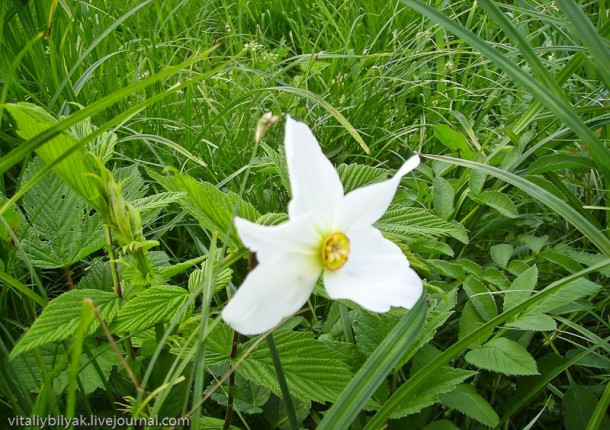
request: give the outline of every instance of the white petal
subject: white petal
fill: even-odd
[[[335,220],[335,227],[345,230],[352,228],[370,226],[380,218],[385,213],[393,198],[402,177],[414,169],[419,165],[420,161],[418,154],[409,158],[392,178],[386,181],[362,187],[352,191],[345,196],[338,208]]]
[[[324,276],[325,287],[330,297],[334,299],[348,299],[371,311],[378,312],[386,312],[392,307],[401,307],[409,309],[416,303],[423,291],[423,285],[421,279],[409,266],[409,262],[397,245],[382,236],[378,229],[372,227],[350,230],[347,235],[350,240],[350,252],[347,263],[337,271],[326,270]]]
[[[337,172],[332,164],[323,153],[316,139],[307,125],[303,123],[294,121],[289,115],[286,120],[285,133],[285,144],[289,175],[292,193],[292,199],[288,207],[290,218],[308,213],[313,213],[322,220],[329,220],[329,214],[334,213],[334,208],[339,202],[343,196],[343,188]]]
[[[317,246],[320,240],[319,235],[314,229],[311,222],[311,216],[308,214],[290,220],[281,224],[273,226],[263,226],[238,217],[235,220],[235,225],[238,233],[244,245],[252,251],[257,253],[257,260],[261,263],[271,262],[283,254],[290,252],[295,252],[310,255],[317,251]]]
[[[272,328],[278,324],[285,318],[294,314],[305,304],[321,271],[310,259],[298,254],[284,254],[271,263],[259,264],[247,277],[222,312],[223,319],[235,330],[246,335],[252,335],[262,333]]]

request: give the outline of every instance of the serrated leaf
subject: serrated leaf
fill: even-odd
[[[0,239],[1,239],[7,242],[12,242],[12,237],[11,232],[15,234],[18,230],[22,220],[20,215],[17,211],[15,206],[13,205],[6,210],[2,216],[5,222],[0,222]],[[0,206],[3,206],[7,201],[6,197],[0,192]],[[8,229],[5,227],[8,226]]]
[[[185,193],[181,192],[163,192],[152,195],[140,198],[131,201],[134,207],[142,212],[150,211],[166,207],[167,206],[172,203],[178,202],[180,199],[185,197]]]
[[[466,275],[464,269],[458,264],[450,261],[435,259],[429,259],[425,261],[433,268],[438,272],[442,274],[447,277],[450,277],[456,279],[461,280],[465,279]]]
[[[189,291],[193,292],[197,288],[203,284],[205,277],[205,264],[204,262],[202,269],[198,269],[192,272],[189,278],[188,285]],[[214,286],[215,293],[228,285],[232,278],[233,270],[229,268],[225,268],[219,273]]]
[[[459,384],[471,377],[477,374],[477,372],[454,368],[446,366],[441,366],[435,373],[435,374],[426,381],[426,385],[417,393],[407,398],[404,403],[406,406],[397,410],[392,416],[392,418],[398,418],[419,412],[424,408],[434,404],[440,402],[439,395],[452,391]]]
[[[493,428],[497,426],[499,422],[499,417],[492,407],[483,397],[479,395],[475,388],[469,384],[459,384],[455,389],[448,393],[442,394],[439,396],[442,404],[447,407],[455,409],[483,424]]]
[[[413,238],[422,237],[429,237],[433,238],[443,236],[451,236],[459,240],[464,243],[468,243],[468,240],[465,228],[459,224],[455,223],[450,223],[423,209],[408,207],[398,204],[390,205],[388,212],[374,225],[382,231],[399,237],[408,241]]]
[[[434,126],[434,134],[441,143],[453,151],[458,153],[461,158],[472,160],[475,154],[469,147],[467,139],[460,133],[448,126],[443,124]]]
[[[15,357],[22,353],[44,344],[65,339],[73,335],[78,327],[81,314],[81,304],[85,297],[93,301],[104,321],[108,324],[113,320],[119,309],[120,299],[115,293],[96,290],[79,290],[67,291],[51,301],[34,322],[27,332],[21,337],[11,352],[11,357]],[[92,334],[99,326],[99,322],[95,318],[89,326],[87,334]]]
[[[182,262],[172,265],[159,267],[159,276],[162,281],[165,281],[187,270],[197,264],[203,261],[207,256],[204,255],[199,257]]]
[[[410,249],[415,253],[423,254],[421,253],[443,254],[448,256],[453,257],[454,255],[453,249],[447,244],[436,240],[425,240],[415,243],[411,244]]]
[[[142,199],[146,194],[148,188],[137,165],[134,164],[129,166],[118,168],[112,171],[113,176],[118,183],[122,184],[122,192],[124,197],[128,202],[133,204],[133,202]]]
[[[343,356],[322,342],[316,341],[310,333],[283,331],[275,331],[274,338],[291,395],[303,400],[323,402],[336,400],[353,376],[347,364],[342,361]],[[255,383],[271,389],[276,395],[282,395],[267,344],[261,344],[245,359],[237,370],[241,375]],[[252,341],[245,344],[240,345],[240,352],[246,350]]]
[[[525,314],[551,313],[579,299],[596,293],[601,287],[600,285],[583,278],[579,278],[569,283],[556,292],[530,308],[526,309]]]
[[[267,226],[271,226],[280,224],[288,220],[288,215],[284,213],[268,213],[261,216],[256,220],[256,224],[264,225]]]
[[[597,404],[597,397],[583,386],[572,382],[563,399],[563,405],[562,410],[564,419],[564,423],[566,430],[581,430],[586,428]]]
[[[67,157],[56,166],[53,170],[58,177],[83,199],[87,200],[92,196],[96,195],[96,185],[93,178],[87,175],[95,171],[92,161],[86,155],[84,151],[79,150]],[[17,134],[25,140],[29,140],[56,124],[57,120],[42,108],[30,103],[21,102],[14,104],[5,104],[4,107],[16,124]],[[37,148],[36,152],[45,164],[49,164],[58,158],[77,143],[73,136],[67,133],[63,132]]]
[[[435,177],[433,182],[434,196],[434,203],[437,215],[444,220],[448,220],[454,212],[454,205],[455,191],[450,183],[442,177],[439,176]]]
[[[520,274],[511,284],[510,288],[505,291],[503,309],[505,311],[517,305],[525,300],[530,296],[536,285],[538,277],[538,270],[536,264]]]
[[[497,269],[493,267],[489,267],[483,272],[482,277],[483,279],[488,282],[502,290],[508,289],[510,287],[510,283],[506,277],[502,272]]]
[[[98,368],[97,369],[90,358],[86,353],[81,354],[79,362],[80,368],[78,376],[80,384],[79,389],[82,387],[85,394],[90,394],[98,388],[105,386],[104,381],[107,381],[114,366],[118,366],[120,362],[115,352],[106,346],[92,348],[91,352],[94,358]],[[67,370],[60,373],[53,381],[53,391],[58,394],[63,392],[68,385],[69,379],[68,371]],[[101,370],[101,374],[97,371]]]
[[[513,247],[508,244],[498,244],[500,245],[495,245],[490,248],[490,253],[492,258],[497,265],[505,269],[512,255],[513,251]]]
[[[469,184],[471,192],[476,196],[482,192],[483,188],[487,175],[483,172],[476,170],[472,170],[469,179]]]
[[[389,171],[384,169],[363,165],[353,164],[349,165],[343,164],[338,166],[337,171],[344,188],[344,192],[347,193],[353,190],[361,187],[367,185],[383,181],[388,179]]]
[[[292,197],[288,170],[284,148],[280,147],[277,152],[267,145],[263,143],[259,144],[263,150],[266,154],[272,161],[274,165],[282,183],[289,197]]]
[[[509,375],[534,375],[538,374],[536,363],[534,359],[529,353],[526,348],[517,342],[508,339],[503,337],[493,339],[477,349],[470,350],[464,357],[467,362],[479,368]]]
[[[557,326],[556,321],[551,317],[545,314],[535,314],[533,315],[524,315],[519,317],[514,321],[507,323],[507,326],[518,329],[522,330],[541,331],[552,331],[556,330]]]
[[[106,261],[98,261],[92,265],[81,279],[76,286],[77,289],[94,289],[112,292],[114,287],[112,276],[111,263]]]
[[[512,200],[508,196],[501,192],[497,191],[485,191],[475,196],[471,196],[475,201],[479,203],[484,204],[496,210],[501,214],[507,217],[512,218],[519,216],[517,210]]]
[[[475,308],[471,301],[467,301],[463,307],[459,322],[458,338],[462,339],[485,324],[485,322]],[[471,348],[480,346],[480,342],[467,345]],[[493,332],[493,330],[489,330],[487,334],[483,338],[485,341]]]
[[[190,214],[201,223],[203,227],[211,231],[216,230],[224,233],[228,231],[233,219],[233,214],[238,201],[238,195],[232,192],[223,192],[210,183],[201,183],[186,175],[178,173],[172,178],[163,177],[148,170],[149,175],[155,179],[169,191],[176,192],[186,192],[188,196],[179,200],[181,206]],[[242,200],[239,204],[237,216],[254,222],[260,217],[260,213],[249,203]],[[230,238],[234,244],[241,244],[236,230],[232,227]]]
[[[114,332],[139,331],[152,326],[158,323],[171,321],[174,317],[188,301],[190,295],[189,291],[179,287],[166,285],[159,285],[150,287],[140,292],[137,296],[126,303],[121,309],[112,328]],[[191,312],[187,310],[184,315],[188,316]]]
[[[488,321],[497,316],[497,309],[495,301],[486,286],[474,278],[472,277],[468,277],[463,284],[464,289],[475,308],[484,321]]]
[[[548,241],[549,237],[548,235],[543,235],[545,236],[538,237],[531,235],[521,235],[518,239],[522,242],[536,254],[540,253],[542,249]]]
[[[103,247],[105,242],[101,219],[98,214],[93,213],[89,206],[53,173],[49,173],[35,184],[23,197],[23,206],[26,216],[29,221],[29,228],[22,225],[24,241],[22,248],[25,257],[35,266],[48,269],[68,267]],[[39,157],[29,163],[24,175],[24,181],[28,180],[44,166]]]

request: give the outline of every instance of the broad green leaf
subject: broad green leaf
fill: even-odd
[[[188,301],[190,295],[189,291],[180,287],[165,285],[158,285],[146,289],[141,292],[134,298],[128,301],[121,309],[112,328],[114,332],[139,331],[152,326],[158,323],[171,321],[172,319]],[[191,312],[187,311],[184,315],[188,316]]]
[[[485,321],[478,312],[471,301],[467,301],[463,306],[459,321],[458,338],[462,339],[478,329],[485,324]],[[494,331],[490,330],[482,337],[483,341],[477,341],[467,346],[470,348],[479,347],[484,340],[486,340]]]
[[[181,273],[202,262],[207,256],[201,256],[196,258],[188,260],[172,265],[158,267],[159,271],[159,277],[162,281],[166,281],[171,278]]]
[[[595,168],[595,164],[588,158],[581,156],[562,154],[552,154],[542,157],[541,157],[531,163],[528,167],[528,174],[533,175],[537,175],[548,172],[563,169],[591,169]]]
[[[441,401],[440,396],[453,390],[467,379],[477,374],[477,372],[443,366],[431,377],[423,390],[413,395],[405,402],[405,406],[397,410],[392,416],[392,418],[397,418],[416,413],[429,406]]]
[[[517,342],[508,339],[503,337],[499,337],[488,342],[479,348],[469,351],[464,357],[467,362],[479,368],[509,375],[533,375],[538,374],[535,360],[529,353],[526,348]]]
[[[562,408],[564,423],[566,430],[581,430],[586,428],[597,403],[597,398],[593,393],[583,386],[572,382],[563,399]]]
[[[313,338],[313,334],[301,332],[294,332],[283,330],[274,332],[274,338],[291,395],[303,400],[320,402],[335,401],[353,377],[348,365],[342,361],[342,356],[324,343]],[[267,344],[261,344],[242,362],[237,371],[243,377],[257,384],[268,388],[279,396],[281,392],[275,373],[273,362]],[[243,353],[249,346],[252,341],[239,346],[239,351]]]
[[[364,165],[352,164],[347,165],[343,164],[337,167],[337,171],[344,187],[344,192],[347,193],[353,190],[361,187],[367,185],[387,180],[390,173],[387,169],[383,169]]]
[[[600,290],[601,286],[586,279],[582,278],[573,281],[563,287],[532,307],[526,310],[526,314],[532,314],[553,312],[581,298],[589,296]]]
[[[477,171],[478,170],[473,170],[470,175],[469,180],[470,191],[476,196],[482,192],[487,175],[483,172]]]
[[[450,223],[423,209],[419,208],[408,207],[398,204],[393,204],[380,220],[374,225],[383,232],[389,233],[407,241],[414,238],[428,237],[451,236],[463,243],[468,243],[468,237],[465,229],[462,225],[455,223]]]
[[[187,197],[181,199],[180,203],[184,209],[199,221],[203,227],[211,231],[218,230],[222,235],[228,232],[233,219],[233,215],[239,199],[238,195],[232,192],[225,193],[209,183],[201,183],[186,175],[179,173],[173,178],[162,177],[149,170],[149,174],[169,191],[174,192],[187,192]],[[256,209],[248,202],[240,200],[237,215],[254,222],[261,216]],[[231,228],[230,240],[235,244],[241,244],[235,229]]]
[[[499,418],[497,414],[491,406],[477,391],[474,386],[467,384],[460,384],[452,391],[439,396],[442,404],[447,407],[455,409],[483,424],[489,427],[495,427],[499,422]]]
[[[106,324],[111,322],[119,310],[120,299],[115,293],[96,290],[82,290],[78,289],[66,292],[49,302],[30,328],[19,340],[11,352],[11,357],[15,357],[20,354],[47,343],[66,339],[75,333],[80,320],[81,306],[83,299],[87,298],[93,301]],[[94,318],[87,331],[88,335],[92,334],[99,326],[99,322]]]
[[[57,268],[68,267],[103,247],[106,242],[99,213],[93,214],[90,207],[54,174],[50,173],[35,184],[23,197],[23,207],[30,224],[29,228],[22,225],[24,239],[22,250],[27,258],[33,265],[43,268]],[[37,157],[28,166],[24,174],[24,181],[28,180],[43,167],[43,162]]]
[[[205,279],[205,262],[202,268],[195,270],[190,274],[188,282],[188,287],[189,291],[193,292],[203,284]],[[216,292],[222,289],[228,285],[231,281],[233,273],[233,270],[229,268],[226,268],[221,270],[217,277],[215,281],[214,290]]]
[[[446,255],[450,257],[454,257],[454,252],[452,248],[446,243],[435,240],[429,239],[431,240],[423,240],[409,245],[412,252],[420,254],[441,254]]]
[[[80,280],[76,286],[77,289],[94,289],[112,292],[114,287],[111,268],[111,262],[101,260],[97,260],[92,266],[88,268],[86,273]]]
[[[454,130],[450,127],[446,125],[436,125],[434,128],[434,134],[440,142],[454,152],[457,152],[460,157],[472,160],[474,157],[474,153],[469,146],[467,139],[460,133]]]
[[[53,170],[66,184],[82,198],[86,200],[96,195],[96,186],[93,179],[87,175],[94,172],[94,166],[83,151],[77,151],[58,164]],[[29,141],[56,125],[58,121],[42,108],[30,103],[5,104],[7,111],[13,119],[16,126],[18,135],[22,138]],[[65,132],[61,132],[42,146],[37,147],[36,151],[45,164],[49,164],[64,153],[68,149],[76,145],[77,141],[73,136]],[[101,208],[96,205],[97,210]]]
[[[503,307],[505,311],[513,307],[527,299],[530,296],[536,285],[538,277],[538,270],[536,264],[520,274],[512,283],[509,289],[505,291]]]
[[[555,321],[552,317],[545,314],[533,314],[531,315],[524,315],[517,318],[514,321],[507,323],[507,326],[518,329],[522,330],[543,331],[553,331],[557,329],[557,325]]]
[[[517,210],[511,199],[504,193],[497,191],[485,191],[475,196],[471,196],[475,201],[493,208],[506,217],[513,218],[518,216]]]
[[[239,387],[234,394],[234,399],[233,399],[236,409],[245,414],[258,414],[263,413],[262,407],[266,404],[270,397],[271,391],[267,388],[258,385],[244,378],[239,374],[237,374],[235,380],[235,387]],[[217,391],[211,396],[216,402],[225,407],[227,406],[228,394],[224,392]]]
[[[12,242],[12,237],[11,232],[16,234],[22,221],[21,217],[13,205],[7,209],[2,216],[5,222],[0,222],[0,239],[1,239],[7,242]],[[4,205],[7,201],[6,197],[4,197],[0,192],[0,206]]]
[[[566,285],[582,277],[610,266],[610,259],[606,258],[605,260],[593,265],[582,271],[564,278],[551,284],[516,307],[502,313],[495,318],[461,337],[459,340],[417,372],[411,375],[409,379],[399,387],[393,395],[384,403],[382,407],[370,420],[367,424],[365,430],[380,428],[391,415],[404,404],[404,400],[413,394],[441,367],[445,365],[469,348],[472,344],[488,337],[491,331],[527,308],[532,307]]]
[[[450,261],[434,259],[428,259],[427,262],[431,267],[445,276],[460,280],[465,279],[466,275],[463,267],[456,263]]]
[[[495,301],[486,286],[474,278],[469,276],[463,283],[463,287],[473,305],[485,322],[497,316],[497,309]]]
[[[523,235],[518,238],[522,242],[536,254],[539,254],[548,241],[549,237],[546,235],[538,237],[531,235]]]
[[[502,268],[506,269],[508,262],[512,255],[513,251],[513,247],[508,244],[498,244],[500,245],[495,245],[490,248],[490,253],[492,258],[496,264]]]
[[[434,194],[434,202],[437,215],[444,220],[448,220],[454,212],[454,205],[455,191],[450,183],[442,177],[439,176],[435,177],[433,182]]]
[[[502,290],[509,289],[510,283],[504,274],[499,270],[494,267],[489,267],[485,269],[481,277],[486,281],[497,287],[497,289]],[[512,253],[512,246],[511,248],[511,255]]]

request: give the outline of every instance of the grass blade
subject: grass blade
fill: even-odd
[[[425,319],[427,308],[426,300],[422,297],[408,313],[394,328],[377,348],[358,372],[333,406],[328,411],[319,425],[318,430],[342,428],[347,428],[379,386],[415,339],[418,332]]]
[[[434,22],[440,25],[465,41],[477,50],[533,95],[548,109],[552,112],[581,138],[597,165],[606,177],[610,177],[610,152],[593,132],[582,120],[571,105],[565,102],[524,71],[517,65],[478,36],[447,16],[432,7],[425,4],[418,0],[400,0],[405,4],[424,15]]]

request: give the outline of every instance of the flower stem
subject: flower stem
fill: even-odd
[[[280,358],[275,345],[272,334],[269,334],[266,338],[278,379],[282,394],[283,399],[286,409],[291,430],[298,430],[298,425],[295,412],[281,363]]]

